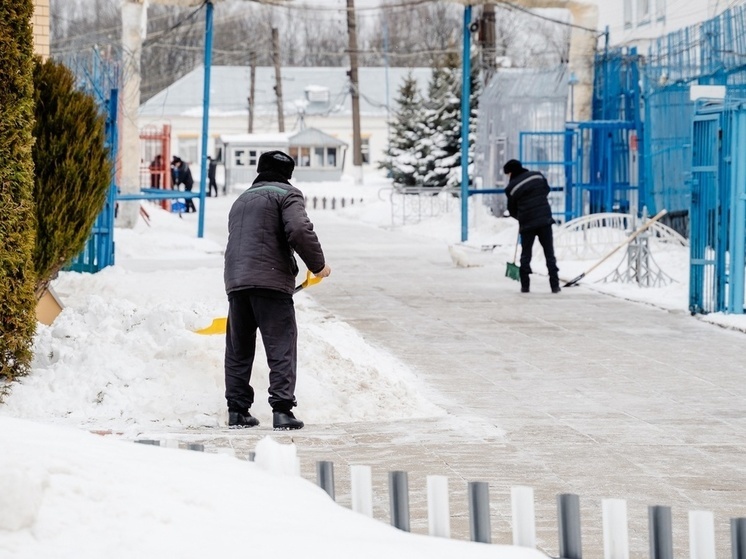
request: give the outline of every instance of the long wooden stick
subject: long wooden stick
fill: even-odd
[[[622,248],[632,241],[665,215],[667,214],[667,210],[663,209],[657,214],[636,230],[622,242],[587,270],[575,278],[564,284],[564,287],[569,287],[574,285],[581,280],[588,274]]]

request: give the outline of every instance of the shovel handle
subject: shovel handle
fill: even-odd
[[[315,276],[310,270],[307,270],[305,280],[299,285],[294,288],[294,294],[309,286],[314,285],[322,281],[323,278]]]

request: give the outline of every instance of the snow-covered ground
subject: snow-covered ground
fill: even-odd
[[[64,272],[52,285],[66,307],[51,327],[39,325],[32,374],[13,384],[0,413],[0,557],[202,557],[222,554],[256,556],[284,553],[302,557],[370,557],[388,554],[398,557],[526,557],[536,554],[529,550],[443,541],[403,533],[334,505],[316,486],[302,480],[266,471],[261,464],[282,464],[291,471],[295,450],[265,439],[257,450],[258,464],[248,464],[233,457],[154,448],[122,441],[147,431],[222,426],[225,421],[222,372],[223,336],[200,336],[193,332],[226,313],[227,304],[222,283],[222,261],[228,209],[236,194],[206,200],[207,238],[196,239],[196,215],[176,216],[149,204],[150,224],[140,221],[134,230],[116,230],[117,265],[94,275]],[[305,406],[302,419],[310,424],[437,416],[442,413],[424,394],[422,382],[390,353],[371,346],[351,327],[314,302],[311,288],[295,297],[300,325],[298,400],[324,399],[326,406]],[[398,205],[392,208],[388,180],[369,175],[364,186],[334,183],[300,185],[310,198],[353,197],[356,203],[336,210],[339,217],[442,240],[444,252],[450,249],[455,266],[500,265],[512,260],[517,229],[514,219],[494,218],[480,203],[471,202],[469,242],[460,244],[460,205],[452,200],[429,201],[436,216],[402,223]],[[688,307],[688,252],[684,247],[653,247],[656,261],[675,283],[652,289],[617,283],[591,283],[607,276],[624,258],[623,250],[583,281],[598,291],[679,311]],[[595,260],[573,260],[560,256],[561,277],[569,279],[589,268]],[[267,368],[260,348],[253,377],[257,395],[267,394]],[[744,316],[710,315],[705,320],[746,331]],[[270,415],[266,401],[260,397],[255,404],[261,414]],[[541,254],[534,257],[535,272],[544,271]],[[115,433],[104,438],[86,431]]]

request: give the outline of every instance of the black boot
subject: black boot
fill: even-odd
[[[304,427],[304,423],[301,421],[296,419],[293,413],[289,411],[286,412],[276,411],[273,414],[273,426],[275,430],[296,430]]]
[[[550,278],[550,284],[551,292],[555,294],[560,293],[561,291],[558,278]]]
[[[246,413],[236,412],[229,411],[229,418],[228,422],[229,428],[235,429],[240,428],[247,428],[254,427],[259,425],[259,421],[254,417],[247,411]]]

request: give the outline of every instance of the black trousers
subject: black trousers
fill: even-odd
[[[553,234],[551,225],[548,225],[540,227],[521,231],[521,246],[522,248],[520,260],[520,278],[522,287],[528,288],[530,284],[530,280],[529,276],[532,272],[530,265],[532,257],[532,248],[535,240],[537,237],[544,251],[549,278],[551,288],[559,287],[558,269],[553,246]]]
[[[226,336],[225,369],[226,398],[229,411],[246,412],[254,403],[254,391],[250,384],[256,347],[257,328],[261,334],[269,368],[269,402],[273,410],[286,412],[296,405],[295,392],[297,366],[297,328],[293,300],[290,295],[276,291],[263,289],[247,289],[230,293]]]
[[[188,214],[190,211],[195,212],[197,211],[192,198],[188,198],[186,199],[185,200],[185,210]],[[192,192],[192,188],[191,186],[187,187],[185,185],[185,191],[188,192]]]
[[[216,197],[218,196],[218,189],[216,181],[214,178],[209,178],[208,183],[208,191],[207,195],[212,196],[213,189]]]

